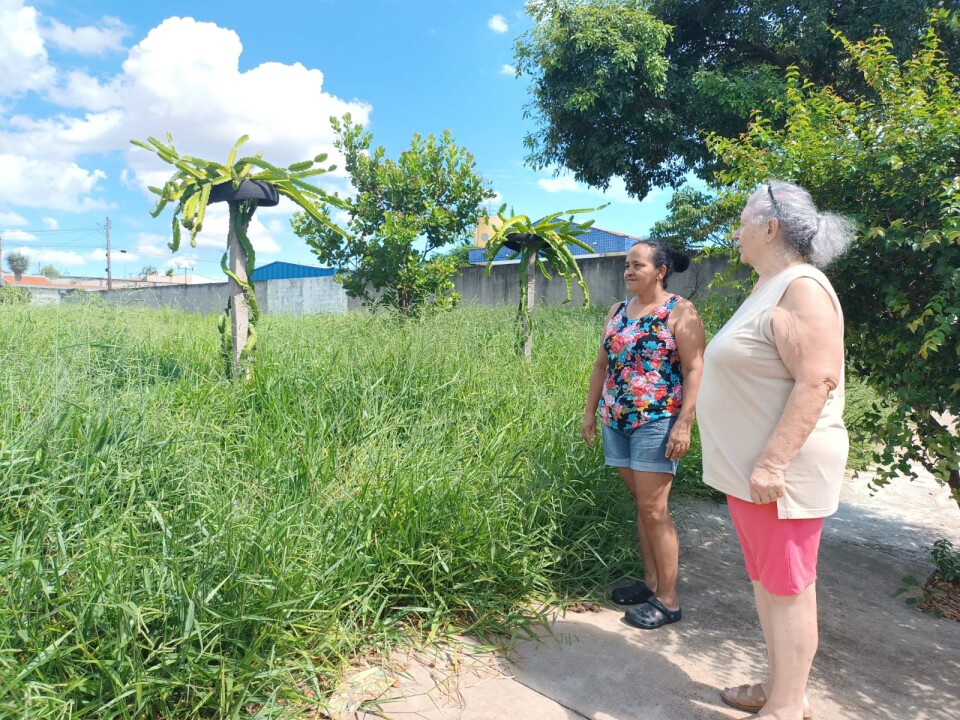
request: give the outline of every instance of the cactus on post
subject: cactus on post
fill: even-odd
[[[564,303],[572,300],[574,279],[581,288],[584,297],[583,306],[589,306],[589,291],[569,246],[577,246],[591,253],[594,249],[579,239],[593,224],[593,220],[574,222],[572,215],[602,210],[605,206],[554,213],[533,223],[527,215],[512,214],[509,218],[504,215],[506,208],[504,203],[497,212],[500,224],[486,245],[487,265],[486,270],[489,277],[494,259],[501,247],[514,251],[512,257],[519,257],[520,297],[517,316],[518,347],[528,361],[532,354],[532,325],[535,296],[536,268],[540,269],[545,278],[551,279],[550,270],[565,280],[567,297]],[[569,213],[568,219],[560,217]]]
[[[249,139],[243,135],[231,150],[225,164],[178,154],[169,132],[164,143],[150,136],[147,141],[131,140],[133,144],[151,152],[178,169],[161,188],[149,187],[159,198],[151,216],[158,217],[169,204],[173,204],[172,237],[169,246],[174,253],[180,248],[182,234],[181,228],[188,230],[191,246],[195,247],[197,234],[201,231],[208,203],[223,201],[229,204],[229,225],[228,244],[220,264],[231,283],[230,298],[220,325],[229,375],[235,378],[241,375],[244,360],[248,357],[256,342],[255,327],[259,312],[251,276],[255,263],[255,251],[247,235],[249,223],[257,207],[278,205],[280,194],[290,199],[315,220],[336,229],[317,208],[324,203],[341,207],[341,201],[305,180],[333,170],[335,166],[322,167],[327,158],[325,153],[282,169],[262,159],[262,153],[237,158],[239,148]]]

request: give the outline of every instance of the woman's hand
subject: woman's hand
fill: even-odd
[[[678,420],[674,425],[669,435],[666,447],[666,457],[672,461],[678,460],[684,456],[689,449],[690,445],[691,425]]]
[[[587,445],[592,448],[594,439],[596,435],[597,426],[596,413],[585,413],[583,418],[582,427],[582,435]]]
[[[759,504],[767,504],[776,501],[785,494],[785,468],[759,462],[754,468],[750,478],[750,493],[752,502]]]

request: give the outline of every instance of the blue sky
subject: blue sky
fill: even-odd
[[[219,260],[226,242],[226,206],[216,204],[195,249],[185,245],[175,256],[168,250],[171,210],[154,220],[149,214],[156,202],[145,186],[163,184],[171,169],[129,143],[129,139],[172,134],[180,152],[223,162],[238,136],[249,133],[248,151],[262,151],[266,160],[285,165],[326,151],[336,163],[328,117],[350,112],[373,132],[374,138],[394,158],[415,133],[439,135],[445,128],[474,155],[477,168],[502,200],[519,212],[535,216],[567,209],[612,204],[594,216],[598,227],[641,236],[664,214],[669,191],[656,190],[642,202],[630,199],[617,181],[606,194],[573,182],[572,177],[525,167],[523,137],[533,125],[522,117],[528,99],[527,80],[513,73],[513,43],[531,24],[521,1],[419,0],[281,0],[271,3],[214,0],[152,3],[111,0],[0,0],[0,199],[0,227],[4,255],[17,249],[31,257],[31,272],[48,263],[69,275],[105,276],[105,218],[111,218],[114,277],[135,277],[143,266],[190,268],[197,274],[220,279]],[[276,208],[258,210],[250,230],[259,266],[275,260],[315,263],[316,258],[288,226],[293,206],[284,202]],[[323,186],[349,193],[349,182],[341,171],[323,177]]]

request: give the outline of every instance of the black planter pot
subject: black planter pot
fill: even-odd
[[[255,180],[243,180],[235,190],[231,182],[226,182],[212,187],[209,198],[209,202],[239,202],[247,200],[256,200],[258,207],[263,206],[270,207],[279,204],[279,194],[275,187],[263,181]]]
[[[505,247],[513,251],[518,252],[525,246],[537,243],[542,243],[542,238],[533,233],[509,233],[506,240],[503,244]]]

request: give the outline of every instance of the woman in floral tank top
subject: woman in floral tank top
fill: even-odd
[[[616,303],[607,314],[603,339],[591,375],[583,423],[583,438],[591,447],[596,435],[598,409],[601,417],[605,463],[616,468],[637,506],[638,536],[643,566],[643,581],[613,590],[612,600],[620,606],[635,605],[626,611],[625,621],[638,628],[652,629],[680,620],[682,614],[676,588],[680,543],[668,509],[668,495],[679,459],[688,451],[706,339],[701,319],[691,302],[665,290],[670,273],[683,271],[689,266],[689,258],[654,241],[641,240],[627,252],[624,276],[630,300]]]

